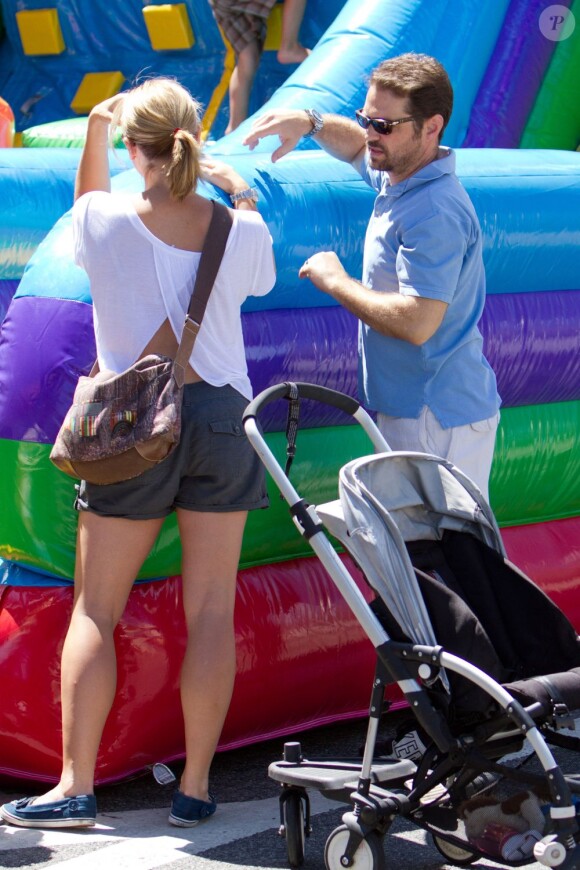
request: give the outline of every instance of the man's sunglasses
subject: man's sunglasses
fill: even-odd
[[[400,119],[390,121],[379,118],[371,118],[367,116],[360,110],[356,110],[355,114],[358,124],[366,131],[370,125],[378,133],[382,135],[389,135],[394,127],[400,124],[415,120],[415,117],[407,117]]]

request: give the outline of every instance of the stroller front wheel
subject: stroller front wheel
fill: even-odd
[[[290,791],[285,795],[283,805],[284,835],[286,839],[286,845],[289,865],[293,868],[301,867],[304,862],[305,850],[305,816],[302,796],[297,791]]]
[[[383,838],[375,832],[371,832],[361,840],[351,861],[345,858],[345,853],[351,834],[350,829],[345,825],[341,825],[331,833],[326,843],[324,859],[327,870],[344,870],[345,866],[356,870],[385,870],[385,858],[383,848]]]
[[[442,838],[432,833],[432,839],[435,846],[442,856],[451,863],[458,866],[469,866],[480,857],[478,853],[461,847]]]

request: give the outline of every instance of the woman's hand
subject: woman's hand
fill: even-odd
[[[215,160],[204,156],[201,161],[201,175],[202,179],[211,183],[220,188],[230,195],[246,189],[249,187],[248,183],[228,164],[222,161]]]
[[[241,192],[247,190],[250,186],[240,174],[231,166],[225,162],[209,158],[204,155],[200,165],[202,179],[218,187],[229,195]],[[257,209],[255,201],[251,200],[241,200],[237,203],[237,207],[253,210]]]
[[[126,96],[125,93],[119,93],[103,101],[102,101],[92,108],[89,114],[89,119],[95,119],[103,121],[110,125],[113,117],[113,112]]]
[[[110,192],[110,180],[108,158],[109,136],[109,128],[113,118],[113,113],[126,94],[120,93],[97,104],[89,113],[86,138],[75,181],[75,200],[85,193],[98,190]]]

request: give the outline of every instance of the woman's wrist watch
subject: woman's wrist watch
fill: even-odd
[[[244,201],[252,201],[256,204],[259,198],[257,189],[253,187],[249,187],[241,191],[230,195],[231,203],[235,206],[237,202]]]
[[[319,133],[322,129],[324,125],[323,117],[317,110],[308,108],[303,111],[305,111],[312,125],[311,130],[304,134],[304,138],[309,138]]]

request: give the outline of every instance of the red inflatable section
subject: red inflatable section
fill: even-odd
[[[238,670],[234,694],[219,748],[226,749],[338,720],[366,716],[374,667],[374,653],[371,645],[319,561],[313,557],[240,571],[236,615]],[[183,757],[183,736],[178,688],[179,665],[184,649],[184,624],[180,615],[180,578],[174,577],[167,580],[137,584],[133,590],[116,638],[120,667],[117,698],[105,732],[97,768],[97,783],[120,780],[158,761]],[[60,762],[59,660],[72,602],[72,587],[0,586],[0,671],[2,675],[2,715],[0,719],[0,775],[48,781],[58,778]],[[578,629],[580,623],[580,517],[555,522],[502,529],[502,536],[510,559],[553,598]],[[373,596],[347,556],[342,558],[368,599]],[[393,686],[389,697],[396,700],[399,696]]]
[[[13,113],[10,107],[6,101],[0,97],[0,147],[9,147],[13,146],[14,140],[15,121]]]
[[[580,516],[557,521],[504,528],[501,532],[508,558],[541,587],[565,613],[578,631],[580,631]]]
[[[236,615],[238,670],[233,698],[219,747],[225,749],[340,719],[367,715],[374,665],[374,650],[319,561],[311,558],[240,571]],[[143,769],[156,761],[183,757],[183,735],[178,688],[179,667],[184,649],[184,624],[181,616],[180,581],[177,577],[135,585],[117,635],[118,658],[121,663],[116,701],[106,728],[97,767],[97,783],[118,780]],[[0,728],[0,775],[47,781],[56,780],[60,771],[60,743],[59,660],[72,602],[72,587],[0,586],[0,671],[2,675],[2,713]],[[343,558],[367,596],[368,588],[348,558]]]

